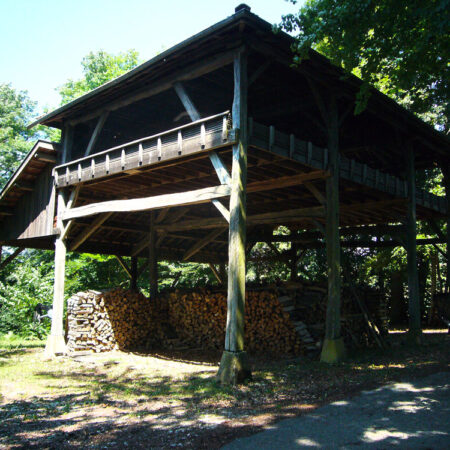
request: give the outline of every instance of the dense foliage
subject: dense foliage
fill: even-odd
[[[137,51],[132,50],[114,55],[101,50],[97,52],[91,52],[83,58],[81,64],[83,68],[83,78],[76,80],[68,80],[65,84],[58,88],[58,91],[61,96],[61,104],[65,104],[86,93],[123,74],[137,66],[139,62],[139,56]]]
[[[0,186],[4,185],[30,149],[37,136],[36,130],[28,130],[27,126],[31,118],[35,114],[36,104],[28,96],[27,92],[22,91],[18,92],[9,84],[0,84]]]
[[[363,108],[369,92],[369,82],[398,100],[415,113],[424,114],[426,119],[448,133],[450,68],[448,64],[450,53],[450,0],[308,0],[298,13],[284,16],[281,26],[285,30],[295,34],[297,42],[295,48],[298,59],[306,58],[311,47],[326,55],[335,63],[350,72],[354,72],[366,82],[361,93],[359,108]],[[289,0],[295,4],[296,0]]]

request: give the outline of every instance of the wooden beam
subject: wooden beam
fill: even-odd
[[[53,309],[50,335],[48,336],[45,351],[48,356],[57,356],[65,353],[66,349],[64,334],[64,327],[63,323],[64,309],[65,274],[66,256],[67,250],[65,241],[58,235],[55,241],[55,258],[53,304],[52,309]],[[63,190],[59,190],[57,196],[57,228],[63,230],[62,215],[66,205],[65,194]]]
[[[230,220],[230,214],[228,209],[217,199],[213,199],[211,203],[215,206],[225,219],[228,223]]]
[[[39,161],[48,163],[52,164],[56,164],[58,162],[56,156],[45,152],[39,151],[37,153],[36,151],[34,158]]]
[[[248,184],[247,188],[247,192],[249,193],[266,191],[267,190],[279,189],[303,184],[309,181],[321,179],[325,179],[329,176],[326,172],[322,171],[312,171],[314,172],[304,173],[293,175],[280,177],[251,183]]]
[[[274,224],[295,223],[298,219],[316,217],[323,218],[325,209],[321,206],[314,207],[302,208],[282,211],[278,211],[249,216],[247,219],[247,224],[251,226],[267,224]],[[204,218],[182,221],[172,224],[160,224],[156,229],[163,231],[172,232],[196,229],[202,229],[222,227],[226,227],[227,223],[220,217],[216,217],[212,218]]]
[[[229,249],[227,311],[225,350],[222,357],[218,374],[218,378],[222,383],[233,384],[241,382],[250,377],[251,373],[247,357],[244,351],[245,294],[246,262],[245,248],[246,244],[246,198],[248,141],[247,126],[248,122],[247,109],[248,80],[247,75],[247,52],[241,51],[236,54],[234,62],[234,77],[233,128],[239,129],[239,136],[237,144],[233,145],[232,156],[232,189],[230,198]]]
[[[180,82],[174,84],[175,90],[179,98],[186,110],[190,118],[193,122],[200,120],[201,116],[190,97]],[[210,152],[209,157],[217,174],[221,184],[230,184],[231,180],[230,176],[226,167],[219,156],[216,152]]]
[[[71,209],[76,202],[78,198],[81,189],[81,185],[79,185],[72,189],[69,200],[68,200],[66,208]],[[74,221],[73,220],[69,220],[62,231],[61,230],[61,234],[60,238],[64,240],[68,235],[70,230],[73,225]]]
[[[156,196],[143,198],[123,200],[116,200],[90,204],[69,210],[64,213],[63,220],[89,216],[102,213],[113,212],[133,212],[151,210],[168,207],[196,204],[208,202],[215,198],[219,198],[229,196],[231,192],[230,186],[220,185],[221,186],[210,187],[181,193],[167,194]]]
[[[22,180],[19,181],[15,183],[15,187],[25,191],[33,191],[35,187],[34,183],[29,182]]]
[[[98,119],[96,126],[92,134],[84,155],[84,157],[86,157],[90,155],[97,142],[104,125],[108,117],[110,111],[106,111],[102,113]]]
[[[223,281],[219,273],[215,267],[212,263],[208,263],[208,264],[210,268],[213,273],[214,276],[220,285],[224,284],[223,283]]]
[[[166,76],[163,80],[158,83],[153,83],[149,86],[131,95],[126,96],[110,103],[105,107],[109,111],[113,111],[141,100],[158,94],[172,88],[175,83],[186,81],[197,78],[229,64],[233,61],[234,55],[234,50],[221,53],[217,53],[212,57],[203,59],[201,62],[186,66],[182,69],[173,73],[173,75]],[[77,119],[73,119],[69,124],[74,125],[85,122],[99,116],[105,110],[104,106],[102,109],[98,109]],[[35,122],[32,126],[36,124]]]
[[[149,267],[150,297],[153,302],[158,294],[158,263],[157,248],[156,244],[157,236],[155,225],[155,212],[153,211],[151,212],[150,227],[149,256]]]
[[[183,261],[187,260],[207,245],[216,239],[219,235],[223,233],[225,231],[221,228],[214,230],[207,235],[202,239],[194,244],[191,248],[187,250],[183,257]]]
[[[155,220],[156,225],[157,224],[162,222],[165,218],[170,210],[170,208],[163,208],[159,213]]]
[[[174,88],[179,98],[187,112],[191,120],[192,121],[196,121],[201,118],[200,114],[181,83],[181,82],[174,83]]]
[[[325,337],[321,354],[321,362],[333,363],[341,361],[344,356],[344,343],[341,334],[341,254],[339,228],[339,178],[340,174],[338,108],[336,98],[332,95],[329,100],[328,111],[321,111],[328,128],[328,146],[329,154],[328,169],[331,175],[326,181],[326,244],[328,272],[328,297],[326,314]]]
[[[10,216],[14,215],[14,209],[9,207],[0,207],[0,215]]]
[[[406,218],[406,242],[407,260],[408,282],[408,291],[409,333],[412,343],[416,343],[420,342],[421,328],[420,297],[419,290],[419,284],[417,264],[417,258],[416,237],[417,231],[416,226],[416,188],[415,165],[415,156],[412,146],[408,146],[405,157],[408,192],[408,198]]]
[[[266,71],[272,63],[273,62],[269,59],[259,66],[252,74],[249,78],[248,83],[248,87],[249,87]]]
[[[319,202],[321,205],[325,205],[326,204],[326,200],[322,193],[319,190],[313,183],[309,182],[305,182],[304,184],[306,188],[310,191]]]
[[[70,160],[72,151],[74,136],[74,127],[66,123],[63,128],[61,139],[62,145],[61,151],[58,159],[60,164],[63,164]]]
[[[230,185],[231,183],[231,178],[225,165],[218,154],[214,151],[209,153],[209,157],[211,161],[219,179],[222,185],[223,184]]]
[[[120,265],[126,273],[131,280],[132,278],[132,272],[125,261],[121,256],[117,255],[115,255],[116,258]]]
[[[0,271],[2,270],[12,261],[26,248],[23,247],[19,247],[10,255],[3,261],[0,264]]]
[[[112,212],[108,212],[102,214],[96,218],[90,227],[82,231],[72,242],[70,248],[71,251],[74,251],[82,244],[93,234],[98,230],[101,226],[113,213]]]

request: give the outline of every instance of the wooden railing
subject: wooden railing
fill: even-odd
[[[232,145],[236,138],[234,130],[229,130],[229,110],[225,112],[212,116],[154,135],[137,140],[55,167],[53,172],[56,186],[61,187],[73,185],[123,172],[127,172],[172,159],[222,147]]]
[[[257,123],[250,119],[249,124],[249,145],[292,159],[314,169],[327,170],[328,166],[328,150],[317,146],[309,142],[301,140],[292,135],[281,132],[274,128]],[[407,192],[406,181],[400,178],[351,159],[340,156],[340,178],[379,190],[396,197],[407,198]],[[417,189],[416,193],[417,203],[422,206],[433,209],[445,214],[447,210],[445,197],[440,197],[425,191]]]

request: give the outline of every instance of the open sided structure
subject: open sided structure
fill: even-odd
[[[240,5],[232,16],[194,36],[131,71],[34,122],[63,130],[61,144],[38,143],[0,195],[0,242],[8,246],[55,249],[54,315],[47,350],[55,354],[64,352],[62,320],[66,250],[132,256],[132,266],[126,268],[135,280],[139,272],[139,258],[150,265],[151,294],[157,294],[157,259],[207,262],[219,278],[220,274],[214,265],[228,263],[228,313],[225,350],[219,374],[224,382],[237,381],[248,375],[243,340],[246,254],[255,242],[282,239],[272,233],[279,224],[289,226],[294,249],[315,245],[321,234],[325,236],[329,268],[329,282],[326,333],[321,359],[330,362],[340,360],[344,351],[340,333],[340,246],[349,244],[339,238],[350,233],[367,235],[364,245],[370,245],[372,236],[392,234],[394,238],[384,244],[406,245],[409,264],[410,329],[413,336],[421,334],[416,261],[416,219],[433,221],[449,218],[449,140],[383,95],[374,90],[364,113],[354,116],[354,100],[361,84],[357,78],[343,75],[340,69],[315,52],[297,67],[292,67],[291,38],[283,33],[274,34],[271,25],[254,15],[246,5]],[[439,197],[416,189],[415,172],[437,166],[443,169],[448,197]],[[446,236],[438,233],[436,240],[449,243],[449,230]]]

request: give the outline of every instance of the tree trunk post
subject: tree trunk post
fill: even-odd
[[[158,293],[158,274],[157,251],[156,244],[157,238],[155,226],[155,216],[154,212],[151,213],[150,232],[149,257],[149,270],[150,292],[150,297],[153,301],[155,299]]]
[[[328,300],[327,304],[325,337],[320,358],[322,362],[331,363],[336,363],[342,361],[345,356],[345,348],[341,333],[340,319],[341,301],[341,254],[339,228],[339,131],[337,103],[335,98],[331,97],[329,104],[328,139],[329,165],[328,170],[330,174],[326,181],[326,243],[328,274]]]
[[[409,146],[406,157],[406,176],[408,197],[407,201],[406,222],[406,241],[407,263],[408,287],[409,339],[412,343],[420,343],[421,339],[421,319],[420,304],[419,283],[417,261],[417,257],[416,236],[417,232],[416,227],[416,193],[415,170],[415,157],[413,149]]]
[[[246,240],[246,189],[247,167],[247,51],[238,51],[234,60],[234,87],[233,116],[233,128],[239,130],[238,142],[233,146],[232,159],[232,189],[230,199],[229,248],[228,279],[227,314],[225,347],[217,377],[222,384],[233,384],[240,383],[252,377],[247,355],[244,349],[245,278],[246,274],[245,248]]]
[[[446,293],[450,292],[450,167],[444,165],[442,169],[443,175],[443,179],[445,188],[447,208],[447,233],[446,240],[447,262],[446,285]]]
[[[54,291],[53,298],[51,332],[47,339],[45,350],[45,354],[50,357],[61,355],[66,353],[66,345],[65,341],[63,320],[64,310],[65,267],[67,250],[65,241],[61,237],[63,226],[61,216],[65,208],[66,201],[64,192],[59,189],[57,200],[57,226],[59,234],[55,242],[55,248]]]
[[[130,270],[131,268],[131,274],[130,287],[132,291],[137,291],[138,268],[138,258],[136,257],[131,257],[131,265]]]

